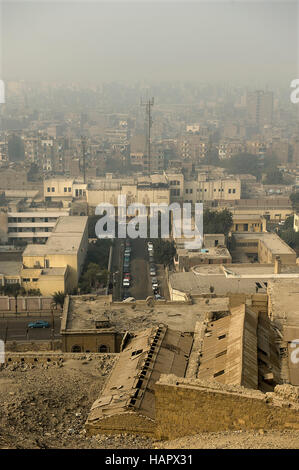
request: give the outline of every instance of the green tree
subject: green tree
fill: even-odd
[[[54,293],[52,297],[53,299],[54,304],[55,302],[56,308],[59,304],[60,305],[62,309],[63,308],[66,295],[65,293],[61,291],[58,291]]]
[[[286,183],[281,172],[280,172],[278,168],[273,168],[275,169],[271,169],[266,173],[266,177],[264,181],[264,184],[284,184]]]
[[[227,209],[220,211],[212,211],[208,209],[203,212],[203,227],[204,233],[223,233],[227,236],[232,226],[233,222],[232,213]]]
[[[297,191],[290,194],[290,198],[292,205],[293,210],[297,212],[298,210],[299,212],[299,191]]]
[[[260,164],[261,166],[260,158],[256,155],[248,153],[241,153],[232,156],[229,160],[221,160],[221,166],[227,168],[230,173],[237,174],[251,174],[257,177],[260,175]]]
[[[17,298],[20,296],[24,295],[26,291],[25,290],[23,287],[21,287],[19,283],[15,284],[9,284],[5,286],[4,287],[4,295],[10,296],[15,298],[15,312],[17,315],[18,311]]]
[[[173,259],[176,253],[176,249],[173,240],[171,243],[170,241],[159,238],[152,240],[154,248],[154,256],[156,263],[161,264],[165,266],[171,266],[173,263]]]

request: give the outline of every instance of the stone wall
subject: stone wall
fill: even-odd
[[[53,301],[52,297],[17,297],[17,313],[26,312],[36,312],[45,311],[50,312],[52,307]],[[16,311],[15,298],[6,296],[0,296],[0,312],[4,312],[15,313]],[[59,307],[56,309],[54,306],[54,312],[61,311]]]
[[[263,394],[262,392],[233,386],[226,386],[212,382],[208,384],[199,380],[181,379],[174,376],[162,375],[155,386],[156,414],[156,437],[160,439],[170,439],[202,432],[213,432],[233,430],[275,429],[279,430],[290,429],[299,429],[299,402],[286,400],[278,393],[271,393]]]
[[[41,341],[7,341],[5,344],[5,352],[14,352],[19,353],[23,352],[52,351],[62,351],[62,340],[43,340]]]
[[[94,424],[87,423],[84,425],[88,435],[99,434],[117,434],[126,432],[127,433],[147,435],[154,435],[155,431],[155,421],[145,416],[139,414],[135,411],[125,411],[116,415],[97,420]]]

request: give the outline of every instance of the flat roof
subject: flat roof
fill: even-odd
[[[282,254],[295,254],[295,251],[288,246],[277,234],[268,232],[253,232],[245,233],[233,232],[233,235],[236,241],[246,241],[250,240],[255,241],[255,240],[263,242],[273,253]]]
[[[132,332],[141,331],[149,327],[163,323],[167,324],[171,328],[183,331],[193,331],[197,321],[205,318],[206,311],[221,312],[229,310],[229,299],[225,297],[210,299],[208,305],[205,298],[195,299],[192,304],[182,303],[175,303],[155,302],[152,306],[148,306],[145,301],[137,301],[133,310],[132,304],[123,302],[110,303],[110,296],[91,296],[71,296],[70,301],[66,324],[66,331],[69,332],[87,329],[94,328],[94,321],[105,314],[110,321],[111,325],[115,327],[119,332],[131,331]]]
[[[26,247],[22,256],[44,256],[57,253],[61,254],[76,253],[79,249],[82,238],[88,219],[86,216],[64,216],[59,218],[46,243],[47,244],[31,244]]]
[[[22,262],[18,261],[0,261],[0,275],[9,276],[19,276],[22,268]]]
[[[259,281],[259,278],[254,279],[226,278],[219,268],[219,273],[215,274],[212,273],[208,276],[203,276],[197,275],[193,272],[173,273],[169,275],[169,282],[172,289],[192,295],[198,295],[211,294],[210,288],[214,287],[213,293],[220,295],[227,295],[230,293],[242,293],[247,294],[256,293],[256,281]],[[259,292],[266,292],[266,285],[261,284],[261,288]]]
[[[233,221],[236,220],[248,220],[246,219],[253,220],[259,220],[265,217],[263,216],[265,215],[255,214],[233,214]]]
[[[292,326],[299,327],[299,283],[298,279],[288,279],[282,280],[277,279],[269,281],[268,287],[269,300],[272,318],[285,327],[288,326]]]
[[[177,249],[177,252],[178,256],[187,256],[190,258],[220,258],[227,257],[225,258],[231,257],[230,253],[228,249],[224,247],[210,247],[203,250],[205,250],[204,252],[198,251],[191,251],[187,249]]]

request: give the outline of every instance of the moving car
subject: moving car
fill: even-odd
[[[49,322],[40,320],[39,321],[31,322],[27,325],[29,329],[30,328],[49,328],[50,326]]]

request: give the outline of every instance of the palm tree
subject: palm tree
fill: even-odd
[[[64,305],[65,296],[67,295],[61,291],[57,291],[59,292],[55,292],[52,297],[54,302],[57,308],[57,305],[60,305],[62,309]]]

